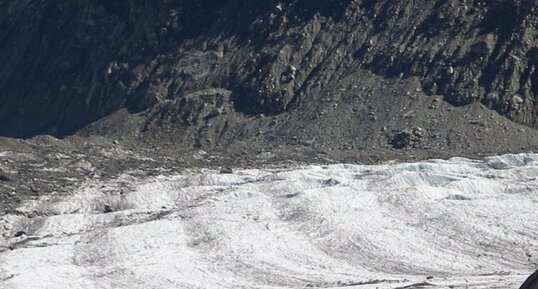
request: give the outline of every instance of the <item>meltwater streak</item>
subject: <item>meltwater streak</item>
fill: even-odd
[[[538,154],[494,156],[481,161],[458,158],[415,163],[368,166],[354,165],[309,166],[288,170],[245,170],[230,174],[221,174],[211,171],[167,177],[162,176],[139,180],[127,175],[108,183],[88,183],[70,197],[49,197],[27,202],[19,208],[20,212],[0,218],[0,289],[67,288],[299,288],[311,287],[332,288],[400,288],[421,283],[431,288],[518,288],[538,262]],[[104,213],[105,204],[113,211]]]

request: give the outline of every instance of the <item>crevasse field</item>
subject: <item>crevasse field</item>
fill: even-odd
[[[67,288],[308,288],[517,288],[538,264],[538,154],[494,156],[481,161],[458,158],[405,164],[308,166],[282,170],[239,170],[230,175],[207,171],[138,179],[126,174],[114,181],[105,183],[87,182],[70,196],[50,196],[23,204],[18,213],[0,218],[0,289]],[[113,212],[104,213],[106,204]]]

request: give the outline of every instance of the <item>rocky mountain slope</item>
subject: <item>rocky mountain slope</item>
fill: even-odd
[[[76,133],[80,128],[122,109],[135,113],[150,110],[134,128],[141,131],[156,126],[170,125],[180,130],[225,114],[229,116],[207,130],[211,141],[242,138],[239,134],[222,132],[227,127],[245,127],[238,119],[256,115],[272,116],[305,114],[313,119],[333,110],[359,118],[354,126],[364,135],[385,127],[394,128],[377,110],[390,111],[401,108],[400,97],[410,101],[416,95],[436,95],[456,107],[479,102],[518,123],[536,127],[535,97],[538,90],[536,71],[538,52],[535,28],[538,20],[535,1],[475,1],[463,0],[413,1],[327,0],[305,1],[112,1],[49,1],[1,0],[0,6],[0,133],[8,136],[27,137],[43,133],[59,136]],[[364,119],[374,118],[382,123],[378,126],[363,125]],[[297,120],[288,127],[310,126],[310,121]],[[203,137],[184,143],[191,147]],[[342,103],[351,108],[348,112],[337,106]],[[253,136],[259,132],[243,132],[243,135]],[[425,104],[423,110],[435,104]]]

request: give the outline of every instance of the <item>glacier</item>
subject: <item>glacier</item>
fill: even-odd
[[[52,194],[24,202],[16,211],[0,217],[0,289],[129,288],[395,288],[518,288],[529,274],[537,268],[538,258],[538,154],[492,156],[481,160],[457,158],[409,163],[389,163],[377,165],[307,165],[290,168],[236,169],[231,175],[208,169],[141,178],[127,172],[117,178],[107,181],[89,180],[68,196]]]

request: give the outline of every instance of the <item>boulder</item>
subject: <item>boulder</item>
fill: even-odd
[[[529,276],[528,278],[523,284],[520,288],[521,289],[538,289],[538,271],[536,271],[536,272]]]

